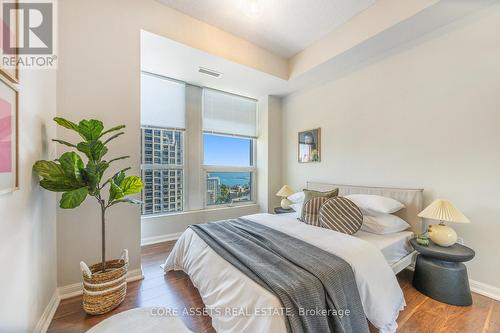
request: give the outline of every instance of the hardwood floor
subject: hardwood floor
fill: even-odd
[[[100,316],[90,316],[84,313],[81,307],[81,296],[61,301],[48,331],[50,333],[63,333],[84,332],[101,321],[117,313],[138,307],[161,306],[176,309],[181,313],[184,308],[204,309],[204,305],[197,290],[192,284],[187,275],[181,272],[170,272],[166,274],[159,268],[172,248],[175,242],[169,242],[142,247],[142,262],[145,278],[141,281],[129,283],[126,299],[119,307],[110,313]],[[412,272],[404,271],[398,275],[398,280],[405,295],[407,306],[400,314],[398,320],[399,327],[398,332],[447,332],[474,333],[478,332],[487,333],[500,332],[500,302],[493,300],[477,294],[473,294],[474,305],[467,307],[460,307],[447,305],[434,300],[416,291],[411,284]],[[207,316],[186,316],[181,318],[188,328],[194,332],[215,332],[211,325],[211,318]]]

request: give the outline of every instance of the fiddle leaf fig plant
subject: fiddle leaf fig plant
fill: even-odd
[[[49,191],[63,193],[59,204],[62,209],[72,209],[81,205],[88,196],[96,199],[101,209],[102,257],[102,271],[106,271],[106,247],[105,241],[106,219],[106,210],[116,204],[123,203],[142,204],[139,200],[127,197],[139,193],[143,187],[143,183],[139,176],[125,176],[130,167],[120,170],[105,180],[105,173],[113,162],[129,158],[131,156],[121,156],[110,159],[104,159],[108,152],[106,144],[124,134],[125,125],[120,125],[104,130],[103,122],[98,120],[82,120],[77,124],[63,118],[55,117],[54,121],[59,125],[78,134],[83,140],[75,144],[57,139],[52,140],[76,151],[65,152],[57,159],[53,161],[40,160],[35,163],[33,167],[34,172],[40,177],[40,186]],[[108,186],[107,200],[103,193]],[[82,159],[81,155],[87,160]]]

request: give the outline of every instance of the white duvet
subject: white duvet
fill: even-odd
[[[251,332],[286,332],[285,319],[280,311],[281,305],[277,297],[253,281],[222,258],[189,228],[180,237],[163,267],[166,272],[172,270],[181,270],[190,276],[193,284],[197,288],[212,319],[213,326],[218,333]],[[393,272],[380,251],[368,242],[345,234],[322,228],[316,227],[297,221],[295,217],[288,215],[254,214],[242,218],[262,224],[302,240],[340,257],[349,263],[353,270],[365,313],[369,321],[382,332],[395,332],[397,327],[396,320],[399,313],[406,304],[401,290]]]

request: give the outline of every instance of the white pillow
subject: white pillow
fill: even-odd
[[[410,228],[409,224],[398,216],[387,214],[373,213],[372,211],[371,215],[363,215],[363,223],[361,227],[361,230],[372,233],[381,235],[399,232]]]
[[[394,199],[386,197],[376,195],[354,194],[349,195],[344,196],[353,202],[360,208],[363,210],[367,210],[376,212],[381,213],[391,214],[396,212],[406,207],[402,203]]]
[[[295,212],[297,212],[299,217],[303,216],[302,215],[302,211],[303,205],[302,203],[294,203],[296,204],[292,204],[291,203],[290,208],[294,209]]]
[[[301,192],[297,192],[287,197],[292,203],[303,203],[305,195],[303,191],[299,191]]]

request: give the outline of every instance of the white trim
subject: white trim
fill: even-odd
[[[32,332],[37,333],[45,333],[47,330],[50,324],[59,305],[60,301],[60,300],[57,289],[55,289],[53,294],[50,300],[36,325],[34,331]]]
[[[64,300],[73,297],[82,295],[83,291],[83,282],[73,284],[69,285],[60,287],[57,290],[60,300]],[[131,282],[144,279],[142,268],[138,269],[132,270],[128,272],[126,281]]]
[[[225,205],[209,206],[209,208],[205,208],[189,210],[179,212],[165,213],[150,214],[146,215],[141,215],[141,221],[145,221],[149,219],[181,215],[186,215],[202,213],[229,209],[233,209],[249,207],[253,206],[258,207],[258,204],[255,202],[248,202],[248,201],[239,205]]]
[[[150,245],[164,242],[169,241],[176,240],[180,237],[183,232],[177,232],[179,233],[174,233],[161,235],[159,236],[145,237],[141,239],[141,246]]]
[[[476,293],[487,297],[495,300],[500,301],[500,288],[470,279],[469,282],[472,291]]]

